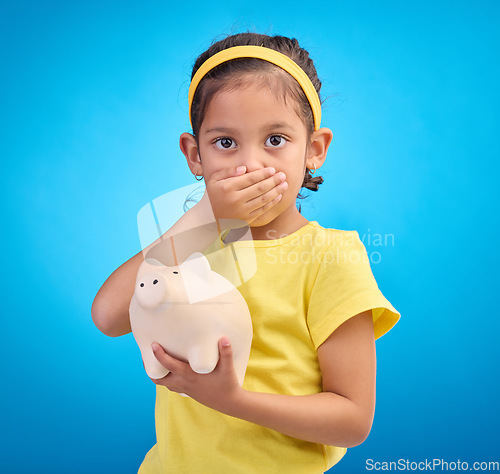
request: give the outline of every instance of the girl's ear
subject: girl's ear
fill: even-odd
[[[314,169],[314,164],[318,170],[323,164],[327,156],[327,152],[330,144],[333,138],[333,132],[328,128],[320,128],[312,133],[306,161],[307,168]]]
[[[180,137],[179,143],[181,151],[185,156],[189,167],[191,171],[194,175],[201,175],[203,174],[201,162],[195,137],[189,133],[182,133]]]

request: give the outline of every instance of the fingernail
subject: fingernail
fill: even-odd
[[[236,168],[236,173],[239,174],[244,173],[246,169],[246,167],[244,166],[240,166]]]
[[[159,345],[157,343],[153,343],[152,345],[152,349],[154,353],[155,352],[159,349]]]
[[[271,175],[274,175],[276,171],[275,168],[271,167],[269,167],[269,169],[271,173]]]
[[[281,172],[279,172],[278,175],[281,180],[281,181],[285,181],[286,177],[285,173]]]
[[[230,346],[230,342],[227,336],[223,336],[221,339],[221,343],[223,347],[227,347]]]

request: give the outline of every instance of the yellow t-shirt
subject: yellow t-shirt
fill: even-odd
[[[238,287],[250,309],[254,332],[249,362],[243,386],[246,390],[291,395],[304,395],[322,392],[322,380],[316,350],[341,324],[351,317],[371,308],[373,316],[375,338],[380,337],[396,324],[401,315],[382,294],[373,276],[366,250],[357,232],[323,228],[316,221],[311,221],[294,233],[276,240],[240,241],[225,245],[221,236],[205,253],[213,270],[225,274],[219,254],[211,252],[221,248],[230,249],[243,268],[251,268],[253,257],[257,272]],[[157,385],[155,414],[157,442],[147,454],[139,470],[139,474],[162,473],[301,474],[322,473],[339,461],[346,452],[346,448],[322,445],[293,438],[256,424],[225,415]]]

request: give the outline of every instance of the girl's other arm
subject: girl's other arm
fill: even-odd
[[[91,313],[93,321],[97,328],[106,335],[112,337],[120,336],[131,332],[129,313],[130,302],[134,292],[136,276],[140,265],[144,260],[142,250],[122,265],[111,274],[99,290],[93,302],[91,309]]]

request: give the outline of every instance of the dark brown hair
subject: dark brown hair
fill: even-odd
[[[311,107],[303,90],[296,80],[289,74],[281,68],[267,61],[255,58],[238,58],[220,64],[207,73],[198,85],[191,106],[191,119],[193,130],[193,135],[197,137],[208,106],[215,94],[223,90],[228,91],[234,90],[247,82],[249,74],[265,81],[280,94],[285,103],[290,95],[298,114],[306,126],[309,140],[314,128],[314,119]],[[233,46],[248,45],[263,46],[285,54],[298,64],[304,71],[310,79],[320,97],[321,82],[318,77],[315,67],[306,50],[300,47],[297,39],[280,36],[271,36],[249,32],[231,35],[214,43],[196,59],[192,72],[191,79],[206,60],[217,53]],[[317,192],[319,185],[324,181],[321,176],[313,177],[307,168],[301,187]],[[305,198],[299,193],[298,198]]]

